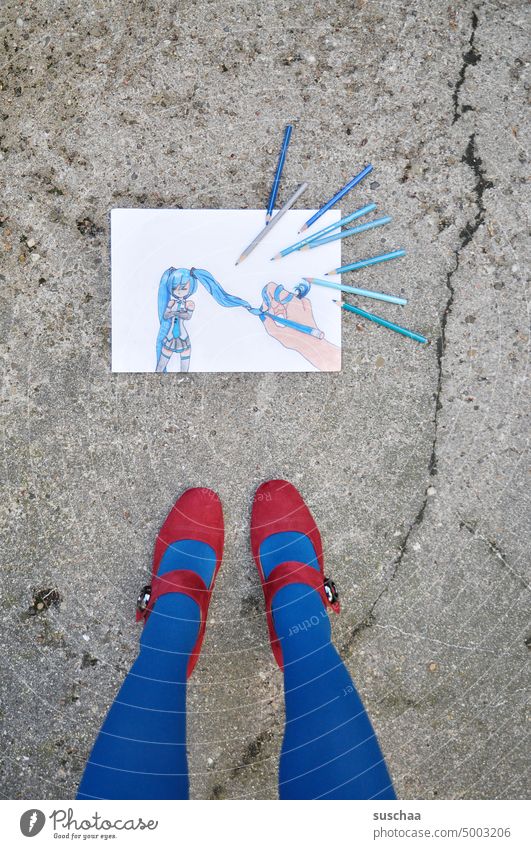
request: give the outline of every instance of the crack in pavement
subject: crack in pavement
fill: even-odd
[[[460,266],[461,252],[469,245],[485,218],[484,192],[493,187],[494,183],[486,178],[482,160],[477,153],[476,135],[474,131],[469,137],[466,148],[461,161],[471,169],[475,177],[474,189],[476,213],[459,232],[459,243],[453,253],[454,259],[452,266],[447,272],[446,277],[447,296],[440,323],[440,333],[436,342],[437,385],[434,398],[433,436],[430,457],[428,463],[428,472],[430,477],[437,476],[437,449],[439,422],[439,413],[442,408],[443,362],[446,351],[448,319],[452,311],[455,297],[455,288],[453,279]],[[410,536],[422,524],[430,493],[429,482],[425,489],[422,501],[400,544],[398,553],[393,562],[389,578],[363,618],[354,626],[348,638],[339,649],[340,656],[347,657],[358,634],[375,624],[376,618],[374,611],[396,577],[407,550]],[[474,46],[474,42],[479,21],[475,11],[472,14],[472,31],[469,43],[471,48],[463,57],[464,61],[454,91],[453,101],[454,105],[454,125],[459,92],[464,80],[467,66],[479,62],[481,55]],[[473,107],[463,107],[458,117]]]
[[[485,537],[479,533],[479,522],[462,519],[459,523],[460,528],[465,529],[476,539],[484,543],[487,547],[490,553],[504,565],[514,578],[516,578],[526,589],[530,590],[531,588],[525,577],[518,573],[511,565],[508,560],[507,556],[500,546],[496,539]]]
[[[494,183],[490,180],[486,179],[484,170],[482,166],[482,159],[477,155],[476,134],[472,133],[469,138],[466,149],[461,161],[471,168],[476,178],[474,189],[474,193],[476,197],[477,212],[472,221],[467,222],[459,234],[461,241],[458,251],[466,247],[470,242],[481,225],[484,221],[486,209],[485,208],[483,198],[485,191],[494,187]]]
[[[429,476],[435,476],[437,472],[437,455],[436,451],[438,434],[439,416],[442,405],[440,400],[442,392],[443,372],[443,361],[446,350],[447,323],[454,304],[455,290],[453,279],[459,268],[461,253],[472,240],[475,234],[484,221],[486,211],[483,198],[485,190],[493,187],[493,183],[486,179],[481,158],[477,155],[476,136],[473,132],[469,138],[465,151],[461,161],[472,169],[476,179],[473,191],[475,195],[477,211],[474,217],[466,223],[459,234],[460,243],[454,251],[454,259],[453,266],[447,271],[446,280],[446,286],[448,294],[446,302],[441,318],[440,333],[436,343],[437,385],[435,396],[434,431],[431,456],[428,465]]]
[[[460,91],[464,83],[467,69],[470,66],[476,65],[481,59],[481,54],[475,46],[475,36],[479,21],[476,12],[473,10],[471,21],[472,26],[471,33],[469,40],[469,49],[462,55],[463,63],[456,82],[452,96],[454,111],[452,124],[455,124],[464,113],[473,109],[470,105],[459,105]]]
[[[376,618],[374,611],[382,597],[388,591],[390,586],[397,574],[406,551],[411,534],[422,522],[427,504],[428,498],[428,487],[426,487],[423,500],[419,509],[413,520],[410,524],[400,544],[399,551],[392,565],[390,576],[388,580],[371,605],[368,611],[363,618],[352,630],[348,638],[341,646],[338,650],[341,657],[348,657],[349,652],[353,645],[358,634],[376,623]]]

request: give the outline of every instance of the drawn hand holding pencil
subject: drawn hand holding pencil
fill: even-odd
[[[285,347],[298,352],[319,370],[336,371],[340,369],[341,357],[341,349],[326,340],[316,324],[311,303],[307,297],[298,297],[276,282],[269,282],[262,292],[263,325],[267,333]]]

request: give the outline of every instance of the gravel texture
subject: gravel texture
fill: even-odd
[[[188,485],[211,485],[223,499],[227,529],[226,551],[200,664],[189,685],[189,748],[194,798],[274,798],[283,719],[282,680],[269,651],[261,591],[249,551],[248,522],[252,492],[264,478],[285,477],[300,488],[321,527],[328,567],[341,592],[344,613],[333,622],[335,640],[369,709],[401,798],[505,798],[526,796],[525,703],[529,646],[525,386],[528,345],[525,280],[526,126],[526,4],[522,2],[304,2],[173,2],[37,0],[31,4],[3,3],[1,145],[4,206],[0,230],[5,488],[0,507],[7,544],[3,553],[1,714],[3,741],[0,793],[7,798],[72,798],[95,734],[137,650],[138,629],[132,618],[137,589],[147,579],[155,535],[175,497]],[[375,201],[394,223],[343,245],[343,260],[404,246],[407,259],[358,273],[355,284],[407,295],[404,322],[433,340],[427,348],[345,314],[343,370],[339,375],[110,375],[109,209],[116,207],[256,208],[266,203],[284,125],[295,124],[279,200],[305,178],[310,184],[304,203],[316,207],[368,160],[376,166],[351,203]],[[396,320],[398,307],[380,305],[377,312]]]

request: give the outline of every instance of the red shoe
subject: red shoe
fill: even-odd
[[[339,614],[340,608],[337,591],[332,580],[326,578],[324,574],[322,545],[320,535],[313,518],[301,495],[293,485],[283,480],[271,480],[261,485],[255,493],[251,518],[251,544],[252,552],[260,577],[265,598],[267,621],[272,649],[279,667],[283,669],[283,661],[281,644],[275,630],[271,607],[273,598],[277,591],[291,583],[307,584],[318,592],[324,604]],[[266,580],[260,560],[260,545],[270,535],[289,531],[301,533],[308,537],[316,553],[320,570],[301,562],[288,561],[275,566]]]
[[[185,491],[175,503],[159,532],[155,543],[151,584],[142,589],[137,601],[136,620],[145,622],[149,616],[156,600],[162,595],[173,592],[179,592],[192,598],[200,607],[200,626],[197,641],[190,656],[187,671],[187,678],[189,678],[197,662],[203,641],[211,597],[217,574],[221,564],[224,540],[224,526],[221,502],[217,494],[208,488],[193,488]],[[210,587],[206,586],[201,576],[192,570],[180,569],[165,573],[159,578],[157,572],[162,558],[167,548],[175,542],[183,539],[196,540],[208,544],[215,551],[216,563]]]

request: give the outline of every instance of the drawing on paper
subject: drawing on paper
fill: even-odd
[[[234,264],[237,254],[263,224],[263,210],[219,210],[113,209],[111,215],[111,272],[112,282],[111,349],[113,373],[285,373],[341,370],[341,312],[326,289],[315,286],[305,289],[304,277],[322,277],[327,269],[341,265],[339,241],[322,246],[318,251],[300,251],[284,258],[283,264],[269,263],[270,256],[291,240],[309,214],[309,210],[289,210],[265,243],[255,250],[241,267]],[[325,224],[339,219],[339,212],[328,211]]]

